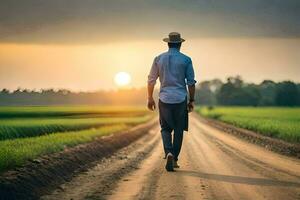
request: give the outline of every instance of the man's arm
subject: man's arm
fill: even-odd
[[[189,101],[193,101],[194,103],[195,89],[195,85],[190,85],[188,86],[189,96]]]
[[[196,84],[194,72],[193,65],[191,60],[189,60],[189,62],[186,73],[186,78],[189,92],[189,96],[188,111],[191,112],[192,112],[194,108],[194,104],[195,88],[195,82]]]
[[[156,58],[155,58],[152,65],[148,78],[148,103],[147,105],[148,109],[152,110],[152,111],[156,109],[155,102],[153,96],[154,89],[156,82],[157,79],[159,75],[158,70],[158,66],[156,64]]]
[[[147,104],[148,108],[148,109],[153,110],[151,111],[155,110],[156,106],[155,107],[155,102],[153,97],[154,85],[148,83],[148,106]]]
[[[192,112],[194,108],[194,104],[195,88],[195,84],[193,85],[189,85],[188,88],[189,92],[189,96],[188,111],[191,112]]]

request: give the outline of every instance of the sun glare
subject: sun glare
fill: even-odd
[[[126,72],[118,72],[115,76],[114,80],[117,85],[120,86],[125,86],[129,84],[131,80],[131,76]]]

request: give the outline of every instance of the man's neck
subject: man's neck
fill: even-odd
[[[169,48],[168,52],[169,51],[174,51],[172,52],[176,51],[177,52],[181,50],[178,48]]]

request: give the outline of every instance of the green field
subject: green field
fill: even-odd
[[[270,107],[215,107],[211,109],[205,107],[201,107],[196,110],[203,116],[215,119],[243,128],[255,131],[264,135],[272,137],[281,139],[289,142],[296,143],[300,143],[300,108],[292,108]]]
[[[89,142],[98,137],[120,131],[150,120],[154,116],[143,108],[139,107],[135,107],[83,106],[70,106],[66,107],[0,107],[0,172],[22,165],[28,160],[37,158],[39,156],[63,150],[64,148],[73,146],[85,142]]]

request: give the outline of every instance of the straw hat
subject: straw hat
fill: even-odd
[[[164,38],[163,40],[164,42],[173,43],[180,43],[186,41],[182,38],[181,37],[180,33],[176,32],[171,32],[170,34],[169,32],[168,38]]]

